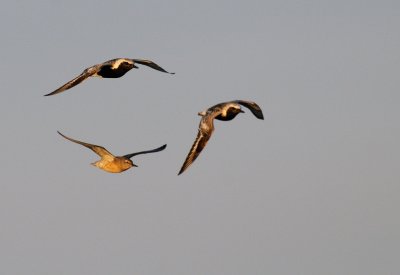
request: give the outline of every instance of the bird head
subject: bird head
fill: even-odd
[[[242,110],[240,105],[239,104],[235,104],[230,106],[226,109],[226,114],[233,115],[235,116],[240,113],[244,113],[244,111]]]
[[[235,105],[231,105],[226,107],[222,112],[221,114],[216,117],[216,119],[224,121],[228,121],[233,119],[240,113],[244,113],[244,112],[240,107],[240,105],[236,104]]]
[[[132,162],[132,160],[125,158],[123,160],[122,158],[121,168],[124,170],[126,170],[132,167],[138,167],[137,165]]]
[[[127,61],[123,61],[125,62],[122,62],[120,66],[125,67],[125,68],[130,70],[130,69],[134,68],[138,69],[138,68],[133,62]]]
[[[125,68],[127,71],[133,68],[139,68],[134,64],[133,60],[126,58],[121,58],[116,61],[114,65],[114,68]]]

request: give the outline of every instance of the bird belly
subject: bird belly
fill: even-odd
[[[95,165],[99,168],[107,172],[112,173],[119,173],[124,171],[128,169],[124,167],[115,162],[98,161]]]
[[[216,116],[215,119],[223,121],[229,121],[235,118],[236,114],[235,115],[227,114],[225,115],[227,116],[220,115]]]
[[[117,78],[121,77],[126,74],[127,71],[130,71],[125,68],[121,67],[114,69],[113,69],[109,66],[103,66],[105,67],[101,68],[97,74],[98,75],[104,78]]]

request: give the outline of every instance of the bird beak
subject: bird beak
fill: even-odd
[[[135,164],[132,164],[133,167],[139,167]]]
[[[240,113],[246,113],[241,109],[240,109]]]
[[[133,68],[134,68],[138,69],[139,67],[134,64],[133,63]]]

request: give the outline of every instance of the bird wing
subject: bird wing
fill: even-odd
[[[99,65],[95,65],[93,66],[88,68],[84,70],[81,74],[63,85],[54,91],[50,93],[45,95],[45,96],[49,96],[57,94],[69,89],[75,86],[84,81],[84,80],[98,72],[99,68]]]
[[[114,155],[112,154],[107,150],[104,147],[92,144],[87,143],[70,138],[62,134],[61,132],[57,131],[61,136],[73,142],[84,146],[92,150],[93,151],[102,158],[114,158]]]
[[[131,59],[136,63],[141,64],[152,68],[159,71],[166,73],[172,74],[176,74],[175,73],[171,73],[167,71],[152,61],[148,60],[140,59]]]
[[[137,152],[135,153],[129,154],[122,156],[125,158],[129,158],[129,159],[133,157],[134,156],[142,154],[152,153],[157,152],[164,150],[167,146],[166,144],[158,148],[150,150]]]
[[[196,159],[206,145],[212,134],[214,129],[213,122],[214,116],[208,115],[204,115],[206,116],[203,116],[199,126],[198,133],[196,138],[183,164],[178,174],[179,175],[185,171]]]
[[[233,101],[244,106],[248,108],[258,119],[262,119],[263,121],[264,117],[261,108],[254,102],[250,101],[238,100]]]

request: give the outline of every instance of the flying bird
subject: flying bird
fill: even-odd
[[[120,78],[133,68],[137,68],[136,64],[144,65],[165,73],[174,74],[166,71],[161,67],[152,61],[148,60],[140,59],[117,58],[98,64],[92,66],[87,68],[79,75],[73,79],[63,85],[54,91],[50,93],[45,95],[46,96],[54,95],[60,93],[73,87],[84,81],[85,79],[95,76],[105,78]]]
[[[226,102],[215,105],[202,112],[197,113],[202,117],[199,125],[198,132],[197,136],[178,174],[179,175],[185,171],[195,160],[201,152],[206,145],[212,134],[214,130],[214,125],[213,123],[214,119],[225,121],[233,120],[239,113],[244,113],[240,105],[247,107],[257,118],[262,120],[264,119],[263,114],[261,109],[255,102],[240,100],[233,100],[235,101]]]
[[[167,145],[166,144],[158,148],[152,150],[142,151],[122,156],[115,156],[108,151],[104,147],[92,144],[87,143],[70,138],[62,134],[61,132],[57,131],[60,135],[68,140],[73,142],[84,146],[90,149],[94,152],[101,157],[101,159],[91,164],[107,172],[114,173],[119,173],[127,170],[132,167],[139,167],[132,162],[131,158],[137,155],[157,152],[161,151],[165,149]]]

